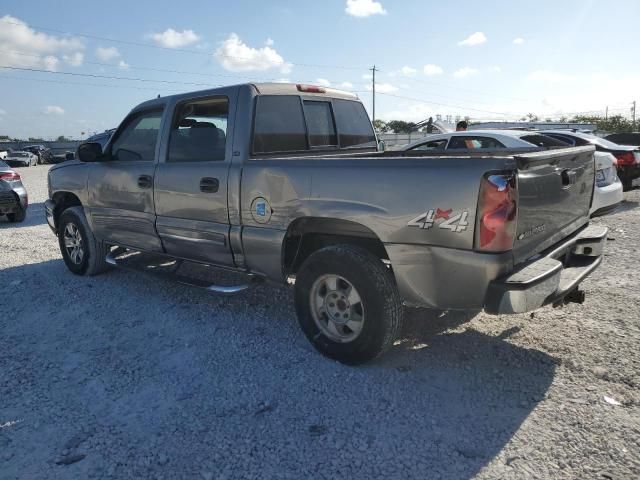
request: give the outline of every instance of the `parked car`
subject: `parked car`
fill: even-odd
[[[38,157],[30,152],[24,151],[11,151],[4,160],[4,162],[11,166],[16,167],[26,167],[33,166],[37,165]]]
[[[6,158],[8,154],[8,153],[12,151],[11,149],[0,149],[0,160],[2,160]]]
[[[622,183],[617,175],[616,159],[611,153],[595,151],[596,173],[596,180],[594,188],[594,195],[591,210],[591,216],[603,215],[616,209],[624,199]]]
[[[476,130],[472,131],[462,131],[431,135],[410,144],[396,148],[402,151],[443,151],[467,149],[475,150],[520,149],[532,149],[542,147],[548,148],[557,147],[566,147],[567,143],[530,131],[508,130]]]
[[[44,164],[51,163],[53,156],[51,150],[42,145],[29,145],[31,146],[26,146],[21,149],[23,151],[27,151],[32,153],[38,157],[37,164]]]
[[[46,220],[58,238],[62,257],[72,274],[95,276],[110,265],[133,268],[132,259],[137,259],[137,269],[171,275],[175,280],[217,292],[238,292],[264,279],[294,285],[296,310],[301,329],[318,351],[343,363],[358,364],[378,356],[393,344],[403,324],[403,304],[438,309],[483,309],[492,314],[522,313],[549,304],[584,301],[578,285],[600,265],[608,229],[588,224],[595,172],[593,146],[531,151],[506,149],[475,154],[453,152],[444,159],[441,152],[379,152],[376,136],[364,106],[354,94],[315,86],[280,84],[245,84],[154,99],[136,106],[120,125],[103,151],[100,143],[85,143],[79,150],[79,159],[51,167],[48,178],[49,199],[45,202]],[[227,287],[187,276],[178,268],[184,260],[235,272],[246,277],[247,282]]]
[[[640,132],[631,132],[627,133],[616,133],[608,135],[603,138],[617,144],[621,145],[634,146],[640,146]]]
[[[544,130],[539,132],[575,146],[594,145],[597,151],[607,152],[612,154],[616,157],[617,163],[617,172],[625,191],[630,190],[633,186],[633,181],[640,177],[640,147],[621,145],[591,134],[566,130]]]
[[[10,222],[21,222],[25,219],[28,206],[28,197],[26,189],[22,183],[20,175],[12,169],[4,162],[0,160],[0,215],[6,215]]]
[[[108,129],[103,132],[95,134],[87,138],[84,143],[98,143],[104,148],[116,129],[114,128],[112,129]]]
[[[403,151],[422,151],[479,150],[514,149],[551,148],[566,147],[568,143],[534,131],[523,130],[475,130],[464,132],[453,132],[444,134],[432,135],[404,147]],[[615,164],[616,160],[611,154],[604,152],[595,152],[596,170],[596,182],[594,186],[594,198],[591,209],[592,215],[602,215],[615,209],[623,199],[623,187],[617,176]]]

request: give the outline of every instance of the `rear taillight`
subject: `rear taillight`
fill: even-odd
[[[21,178],[19,174],[15,172],[0,172],[0,180],[11,181],[17,181],[21,180]]]
[[[633,165],[635,164],[635,157],[633,153],[631,152],[623,152],[619,153],[614,153],[615,158],[616,156],[618,166]]]
[[[488,252],[499,252],[511,250],[513,246],[516,229],[517,211],[517,183],[515,173],[489,174],[482,178],[480,189],[476,227],[476,249]]]

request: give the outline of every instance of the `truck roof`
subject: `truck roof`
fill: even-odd
[[[353,93],[341,90],[330,88],[305,84],[283,83],[271,82],[273,83],[247,83],[225,86],[209,89],[182,93],[168,96],[160,97],[143,102],[136,106],[133,110],[152,107],[156,106],[160,107],[165,105],[170,100],[180,100],[184,97],[191,97],[195,94],[203,96],[227,93],[231,89],[251,88],[255,91],[257,95],[298,95],[302,94],[312,96],[336,98],[351,100],[359,100],[358,96]],[[316,91],[308,91],[309,87]]]

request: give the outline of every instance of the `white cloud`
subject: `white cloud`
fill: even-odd
[[[98,47],[96,50],[96,56],[102,61],[109,61],[120,57],[121,55],[116,47]]]
[[[340,88],[351,89],[353,88],[353,84],[351,82],[345,81],[346,82],[342,82],[339,86]]]
[[[158,45],[167,48],[171,48],[175,49],[184,47],[199,42],[201,37],[192,30],[186,30],[178,31],[168,27],[164,32],[151,34],[151,39]]]
[[[500,66],[493,66],[489,68],[489,71],[496,73],[500,73],[502,70]]]
[[[9,15],[0,17],[0,64],[7,66],[22,68],[42,68],[53,71],[59,63],[58,55],[85,49],[83,40],[73,37],[58,37],[38,32],[19,19]]]
[[[387,11],[383,7],[381,3],[376,1],[370,0],[347,0],[345,9],[346,13],[352,16],[359,17],[366,17],[377,14],[386,15]]]
[[[126,62],[124,60],[120,60],[118,64],[118,68],[123,69],[128,69],[130,65]]]
[[[363,74],[362,77],[362,79],[367,80],[372,80],[373,77],[372,74]]]
[[[283,74],[287,74],[291,72],[293,65],[285,61],[281,55],[271,46],[267,45],[261,48],[253,48],[241,41],[237,34],[231,33],[227,39],[221,43],[220,47],[215,51],[214,56],[225,69],[232,71],[263,71],[275,68],[279,69]]]
[[[322,78],[318,78],[316,81],[316,83],[320,86],[326,87],[330,87],[331,86],[331,82],[329,80]]]
[[[379,117],[387,121],[392,120],[401,120],[411,122],[416,122],[424,120],[431,116],[435,117],[438,112],[428,105],[423,103],[412,103],[403,108],[391,111],[384,111]]]
[[[391,93],[399,90],[398,88],[388,83],[376,83],[376,92],[381,93]],[[372,85],[366,85],[366,90],[371,91],[372,91]]]
[[[468,67],[464,67],[459,69],[454,72],[454,77],[459,78],[464,78],[478,73],[478,70],[473,68]]]
[[[282,78],[275,80],[275,83],[291,83],[291,80],[288,78]]]
[[[439,75],[443,74],[444,71],[440,66],[432,64],[428,64],[423,67],[423,71],[426,76],[432,76]]]
[[[487,42],[487,38],[483,32],[475,32],[465,39],[465,40],[458,42],[458,45],[465,46],[474,46],[482,44]]]
[[[409,66],[403,66],[400,70],[401,74],[407,76],[412,76],[416,74],[417,72],[417,70],[416,69]]]
[[[265,40],[265,45],[269,46],[273,46],[275,42],[274,41],[273,39],[269,38],[267,38],[266,42]]]
[[[59,63],[59,59],[55,56],[49,55],[45,57],[44,56],[43,62],[46,70],[52,71],[56,71],[57,67]]]
[[[48,105],[50,106],[46,106],[43,112],[44,114],[49,115],[62,115],[66,112],[65,111],[62,107],[53,105]]]
[[[518,37],[513,40],[513,44],[517,45],[521,45],[525,43],[525,40],[522,38],[520,37]]]
[[[548,70],[538,70],[530,73],[527,78],[530,80],[545,82],[565,82],[574,81],[577,77],[559,72],[556,72]]]
[[[84,60],[84,54],[81,52],[75,52],[75,53],[68,55],[63,55],[63,60],[69,65],[75,67],[77,67],[81,66]]]

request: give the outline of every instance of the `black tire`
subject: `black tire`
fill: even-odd
[[[96,239],[87,221],[82,207],[75,206],[67,209],[62,213],[58,221],[58,237],[61,254],[68,269],[73,273],[79,275],[93,276],[106,271],[109,267],[105,261],[105,257],[107,253],[107,247],[100,241]],[[83,251],[82,257],[79,261],[75,261],[71,257],[65,246],[65,230],[69,224],[76,228],[81,238]]]
[[[624,179],[626,180],[622,180],[623,190],[624,192],[629,191],[633,189],[633,180],[629,179]]]
[[[379,258],[364,249],[349,245],[335,245],[318,250],[307,258],[298,270],[295,285],[295,303],[298,320],[304,333],[317,350],[326,356],[345,364],[352,365],[362,364],[377,357],[386,351],[394,342],[402,326],[403,318],[402,302],[392,273]],[[337,275],[348,281],[357,291],[361,300],[364,316],[362,329],[356,338],[346,343],[336,341],[330,338],[319,328],[314,317],[311,296],[314,283],[325,275]]]
[[[9,222],[14,223],[19,223],[23,222],[26,218],[26,209],[20,208],[18,212],[7,214],[7,218]]]

